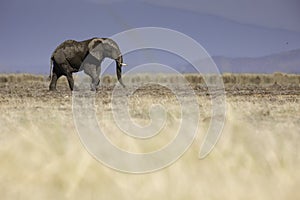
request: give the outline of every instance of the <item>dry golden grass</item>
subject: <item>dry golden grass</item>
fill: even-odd
[[[300,185],[300,103],[299,76],[279,74],[269,75],[233,75],[225,74],[224,79],[228,89],[227,98],[227,117],[222,137],[211,154],[203,160],[198,159],[199,149],[211,117],[209,96],[206,96],[202,89],[196,89],[200,112],[200,128],[196,140],[188,151],[173,165],[153,173],[135,175],[118,172],[104,166],[95,160],[85,149],[80,141],[75,128],[72,111],[72,98],[64,79],[58,85],[59,93],[48,92],[48,84],[43,77],[4,75],[0,76],[0,186],[1,199],[165,199],[270,199],[300,199],[299,189]],[[111,115],[111,87],[104,87],[96,94],[96,103],[97,115],[109,139],[122,148],[133,152],[149,151],[161,146],[174,136],[178,123],[179,104],[172,94],[155,88],[142,90],[130,98],[131,115],[136,123],[145,123],[150,119],[147,112],[150,104],[159,102],[168,109],[167,127],[158,138],[154,138],[150,141],[137,141],[122,134],[115,125]],[[274,85],[275,81],[280,85],[289,85],[288,90],[291,94],[278,91],[286,87],[257,88],[248,86],[252,84]],[[202,79],[195,75],[188,75],[188,80],[194,83]],[[107,81],[108,85],[115,83],[108,75]],[[145,77],[139,76],[131,80],[138,81]],[[174,75],[169,81],[177,81]],[[257,77],[261,80],[258,84]]]

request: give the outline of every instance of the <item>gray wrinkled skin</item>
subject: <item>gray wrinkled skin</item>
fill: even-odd
[[[51,82],[48,90],[56,90],[56,85],[57,81],[62,75],[66,76],[71,90],[75,89],[74,88],[74,82],[73,78],[72,73],[84,70],[83,71],[92,78],[91,89],[94,91],[100,82],[99,78],[101,70],[101,66],[100,65],[104,58],[110,58],[115,60],[116,64],[116,69],[117,77],[121,85],[125,87],[122,81],[121,76],[123,60],[120,50],[117,44],[112,39],[106,38],[92,38],[92,39],[81,41],[80,42],[73,40],[66,40],[56,48],[51,57],[51,64],[50,74]]]

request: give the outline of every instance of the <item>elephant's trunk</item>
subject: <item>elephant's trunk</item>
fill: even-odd
[[[116,67],[117,77],[120,84],[125,88],[125,85],[123,84],[122,77],[122,66],[123,66],[127,65],[123,63],[123,58],[121,54],[115,61],[116,61]]]
[[[53,63],[53,58],[54,60],[53,55],[50,60],[50,73],[48,79],[50,81],[52,77]]]

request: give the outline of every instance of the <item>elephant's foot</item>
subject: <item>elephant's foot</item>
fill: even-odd
[[[55,88],[51,87],[50,86],[49,91],[53,91],[56,92],[58,90]]]
[[[97,91],[100,87],[100,80],[97,84],[93,84],[93,83],[90,85],[91,89],[91,91]]]
[[[93,84],[91,84],[90,87],[91,87],[91,91],[96,91],[96,86]]]

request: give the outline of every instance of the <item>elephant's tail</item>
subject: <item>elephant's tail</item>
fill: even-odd
[[[50,62],[50,72],[48,80],[49,79],[50,82],[52,75],[53,64],[53,60],[51,57]]]

